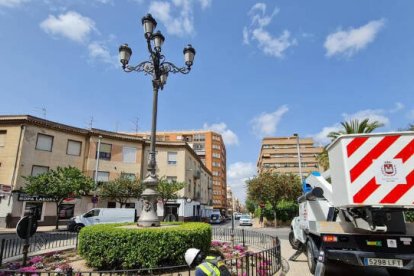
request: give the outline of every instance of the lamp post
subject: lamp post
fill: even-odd
[[[153,96],[152,122],[150,148],[150,156],[148,166],[148,173],[143,182],[145,188],[142,194],[142,197],[144,202],[142,211],[138,223],[139,226],[148,227],[161,225],[155,210],[154,205],[158,195],[156,189],[158,182],[158,178],[156,174],[156,151],[155,153],[158,94],[159,89],[163,89],[166,83],[167,79],[169,73],[177,73],[188,74],[193,64],[195,53],[194,48],[190,45],[184,48],[183,52],[185,61],[185,67],[178,67],[171,62],[165,61],[165,57],[161,52],[161,48],[165,39],[159,30],[154,33],[157,23],[150,13],[142,18],[142,25],[144,29],[144,34],[147,44],[148,51],[150,55],[149,60],[142,62],[135,66],[129,65],[129,61],[132,54],[132,51],[128,44],[121,45],[119,48],[119,56],[122,67],[125,72],[142,72],[152,76]]]
[[[301,182],[301,185],[303,181],[302,170],[301,157],[300,150],[300,146],[299,135],[296,133],[292,135],[295,137],[296,137],[296,141],[297,153],[298,158],[299,174]]]

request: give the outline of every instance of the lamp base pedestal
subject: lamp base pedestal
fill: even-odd
[[[158,193],[154,190],[158,184],[158,180],[156,176],[150,174],[143,182],[145,189],[142,194],[143,202],[144,200],[143,206],[140,217],[137,223],[138,226],[143,227],[160,227],[160,222],[156,212],[156,208]]]

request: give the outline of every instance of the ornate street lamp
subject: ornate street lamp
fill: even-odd
[[[132,54],[132,51],[128,44],[121,45],[119,48],[119,56],[122,67],[125,72],[143,72],[152,76],[153,92],[153,104],[152,123],[150,149],[150,156],[148,166],[148,173],[143,182],[145,188],[142,194],[144,202],[143,208],[137,225],[146,227],[155,226],[159,226],[160,223],[154,207],[158,196],[156,189],[158,182],[158,178],[156,174],[156,154],[155,150],[156,138],[157,109],[158,93],[159,89],[163,89],[166,83],[169,73],[177,73],[188,74],[193,64],[195,53],[194,48],[190,45],[184,48],[184,52],[185,67],[178,67],[172,63],[165,61],[165,57],[161,53],[162,46],[165,39],[159,30],[154,33],[157,23],[150,13],[142,18],[142,23],[150,57],[148,61],[142,62],[135,66],[129,65],[129,61]]]

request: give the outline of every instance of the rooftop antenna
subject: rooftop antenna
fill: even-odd
[[[136,135],[138,135],[139,127],[139,117],[133,118],[136,119],[132,122],[134,126],[134,130]]]
[[[93,114],[90,118],[89,125],[89,129],[92,129],[94,121],[94,119]]]
[[[36,110],[41,111],[43,119],[46,119],[47,111],[48,110],[44,107],[37,107]]]
[[[118,132],[119,126],[119,121],[116,121],[115,124],[115,132]]]

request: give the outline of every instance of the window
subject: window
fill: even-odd
[[[82,143],[80,141],[68,140],[67,147],[67,154],[69,155],[80,156],[81,154]]]
[[[62,219],[69,219],[73,217],[74,215],[74,211],[75,205],[73,204],[61,204],[59,208],[59,218]]]
[[[83,215],[83,217],[87,217],[85,218],[90,217],[99,216],[100,210],[98,209],[95,209],[91,210]]]
[[[128,208],[135,209],[135,203],[126,203],[125,206],[125,208]]]
[[[214,149],[220,150],[221,149],[220,145],[213,144],[212,147]]]
[[[126,173],[122,172],[121,174],[121,178],[125,178],[130,180],[132,181],[136,180],[136,175],[133,173]]]
[[[133,147],[123,147],[123,162],[128,163],[136,163],[136,157],[137,149]]]
[[[107,208],[116,208],[116,202],[108,202],[107,204]]]
[[[44,166],[39,166],[33,165],[32,168],[31,176],[36,176],[40,174],[48,172],[49,168],[50,167]]]
[[[52,151],[53,141],[53,136],[42,134],[39,133],[37,137],[36,148],[37,150],[48,151]]]
[[[220,167],[220,163],[218,162],[212,162],[212,165],[215,167]]]
[[[108,182],[109,180],[109,172],[105,171],[98,171],[97,177],[97,181],[100,182]],[[94,172],[94,176],[95,178],[95,174]]]
[[[205,134],[195,134],[194,137],[194,141],[205,141]]]
[[[110,144],[101,143],[100,148],[99,155],[99,159],[104,160],[110,160],[111,158],[111,153],[112,145]]]
[[[175,176],[167,176],[166,179],[168,183],[178,182],[177,181],[177,177]]]
[[[218,171],[214,171],[212,172],[213,176],[219,176],[220,175]]]
[[[0,130],[0,147],[4,147],[5,145],[5,140],[7,132],[7,131],[4,130]]]
[[[26,202],[25,205],[24,214],[28,213],[32,210],[34,214],[34,217],[38,220],[42,220],[43,202]]]
[[[219,158],[222,156],[218,153],[214,153],[211,155],[215,158]]]
[[[205,150],[205,145],[203,144],[198,143],[194,143],[193,145],[193,149],[196,151],[201,151]]]
[[[173,165],[177,164],[177,152],[168,152],[167,155],[168,155],[167,158],[168,164]]]

